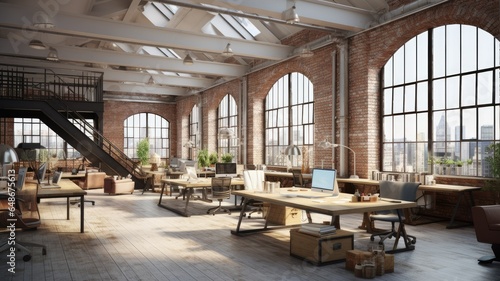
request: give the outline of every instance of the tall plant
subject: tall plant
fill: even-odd
[[[208,167],[210,163],[209,160],[209,154],[207,149],[202,149],[198,151],[198,166],[201,170],[201,168]]]
[[[490,166],[491,175],[493,179],[486,182],[484,190],[489,190],[493,192],[495,200],[495,204],[500,204],[500,143],[494,143],[485,148],[488,155],[485,160]]]
[[[139,142],[137,146],[137,156],[139,159],[141,163],[141,165],[147,165],[149,161],[149,146],[150,148],[149,139],[147,138],[145,138],[140,141]]]

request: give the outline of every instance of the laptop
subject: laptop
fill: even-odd
[[[40,184],[40,188],[44,189],[49,188],[60,188],[60,186],[58,184],[62,177],[62,172],[58,171],[55,171],[52,177],[52,183],[50,184],[46,183],[42,183]]]

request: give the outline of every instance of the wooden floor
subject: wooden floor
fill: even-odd
[[[17,232],[16,239],[41,243],[47,245],[47,255],[42,257],[40,248],[35,248],[31,262],[23,262],[18,254],[14,275],[8,272],[6,252],[0,255],[0,280],[201,280],[356,280],[352,272],[345,270],[344,262],[319,267],[311,265],[289,255],[289,229],[282,229],[264,234],[256,234],[244,237],[233,236],[230,231],[236,228],[238,213],[209,215],[204,214],[205,210],[215,205],[198,201],[193,204],[195,215],[185,218],[157,206],[159,193],[146,192],[143,196],[138,190],[132,195],[111,196],[103,194],[101,190],[90,190],[87,198],[97,201],[95,206],[85,203],[85,233],[79,233],[79,210],[77,205],[71,205],[71,220],[65,220],[66,210],[65,199],[45,199],[39,204],[43,223],[37,231]],[[472,226],[446,230],[444,222],[407,227],[408,232],[417,236],[416,250],[395,254],[395,271],[375,279],[382,280],[499,280],[500,264],[478,265],[476,258],[491,253],[490,245],[477,243]],[[369,235],[357,228],[361,220],[361,215],[350,215],[341,217],[341,227],[355,232],[355,248],[365,250],[369,243]],[[314,221],[321,221],[329,218],[313,214]],[[263,220],[251,218],[252,223],[258,223]],[[3,241],[7,234],[2,233]]]

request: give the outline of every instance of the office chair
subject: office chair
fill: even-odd
[[[400,209],[395,210],[379,211],[369,216],[372,223],[377,220],[391,223],[391,230],[373,234],[371,235],[370,240],[374,241],[375,235],[380,237],[379,245],[384,245],[385,239],[389,239],[394,236],[396,239],[392,250],[396,250],[399,239],[402,235],[407,248],[416,243],[416,237],[407,234],[404,225],[404,212]],[[383,199],[391,199],[407,201],[416,201],[416,195],[418,187],[421,183],[409,182],[381,181],[379,182],[380,189],[380,197]],[[395,224],[397,221],[399,225],[396,231]]]
[[[297,170],[292,170],[293,180],[293,186],[296,187],[304,187],[304,183],[303,178],[301,171]]]
[[[12,224],[12,219],[16,219],[15,224],[15,229],[29,230],[33,230],[40,226],[41,222],[37,204],[37,195],[38,189],[36,185],[25,185],[21,191],[16,192],[16,202],[15,206],[14,217],[11,216],[11,213],[8,208],[8,197],[4,196],[0,197],[0,228],[5,229]],[[0,247],[0,252],[7,250],[14,246],[17,250],[21,250],[28,253],[23,258],[24,261],[31,261],[32,253],[27,247],[42,247],[42,255],[46,255],[46,247],[40,244],[28,242],[23,242],[16,239],[15,245],[9,245],[7,242]]]
[[[244,180],[244,184],[245,190],[263,191],[263,186],[265,179],[265,174],[263,170],[245,170],[243,172]],[[246,204],[251,207],[247,216],[249,219],[254,212],[259,214],[263,213],[263,208],[264,204],[262,201],[252,200]]]
[[[219,203],[217,207],[214,207],[207,210],[207,214],[215,215],[216,212],[221,211],[228,212],[226,213],[231,214],[230,210],[221,206],[222,201],[225,199],[229,199],[231,194],[231,177],[213,177],[211,180],[211,195],[212,199],[217,199]]]
[[[477,260],[481,264],[490,263],[494,261],[500,262],[500,205],[487,205],[485,206],[476,206],[472,207],[472,217],[477,241],[483,243],[487,243],[492,245],[491,248],[494,254],[481,257]]]

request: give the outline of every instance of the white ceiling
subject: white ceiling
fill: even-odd
[[[297,56],[305,45],[314,49],[328,43],[337,38],[344,38],[394,19],[431,6],[443,1],[433,0],[400,1],[408,4],[389,8],[388,3],[398,3],[390,0],[226,0],[175,0],[151,1],[129,0],[68,0],[62,1],[0,0],[0,63],[17,65],[90,70],[104,72],[104,90],[108,92],[107,97],[134,99],[140,94],[148,94],[148,98],[169,102],[244,75],[262,67]],[[301,46],[287,45],[280,43],[289,36],[306,29],[324,31],[326,36]],[[31,39],[39,39],[47,46],[57,50],[60,62],[53,62],[46,60],[49,50],[36,50],[27,46]],[[283,12],[295,5],[300,23],[288,24],[282,19]],[[55,25],[51,28],[41,28],[32,26],[46,19]],[[234,53],[233,57],[224,57],[221,53],[229,42]],[[183,64],[183,58],[188,54],[195,59],[192,65]]]

